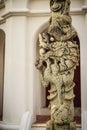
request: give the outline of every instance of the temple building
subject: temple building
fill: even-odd
[[[32,112],[31,123],[31,129],[36,130],[45,128],[45,126],[44,125],[50,116],[49,117],[50,113],[48,106],[49,106],[49,102],[47,98],[46,98],[48,95],[48,91],[50,87],[49,85],[48,88],[43,88],[41,82],[39,73],[35,66],[35,62],[38,57],[39,47],[39,41],[38,37],[40,33],[42,33],[48,29],[50,16],[50,10],[49,1],[51,0],[0,0],[0,124],[3,124],[3,130],[4,128],[4,124],[6,124],[8,128],[6,129],[5,127],[5,130],[9,130],[8,129],[9,124],[14,125],[14,124],[19,126],[22,115],[28,110],[31,114]],[[74,103],[75,109],[74,113],[76,122],[77,124],[77,130],[86,130],[87,125],[87,103],[86,99],[87,91],[87,69],[86,65],[87,61],[87,0],[71,0],[70,13],[72,20],[72,24],[77,32],[76,40],[78,43],[80,54],[79,66],[77,67],[75,71],[75,75],[74,79],[75,85],[74,91],[75,95]],[[15,127],[13,129],[17,130],[15,128]]]

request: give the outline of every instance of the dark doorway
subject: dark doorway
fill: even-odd
[[[5,34],[3,30],[0,30],[0,120],[2,120],[3,116],[3,97],[4,83],[4,64],[5,50]]]
[[[75,84],[74,92],[76,96],[75,97],[74,102],[74,106],[78,108],[78,107],[81,108],[81,81],[80,77],[81,79],[80,73],[81,75],[80,70],[81,70],[80,65],[80,60],[79,62],[79,66],[76,68],[74,77],[74,81],[76,85]],[[76,36],[75,39],[75,41],[77,41],[79,48],[80,51],[80,42],[78,36]]]

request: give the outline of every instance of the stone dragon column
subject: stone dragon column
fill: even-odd
[[[75,84],[73,80],[74,78],[74,71],[79,64],[79,51],[78,47],[77,42],[75,39],[75,38],[77,35],[77,33],[72,25],[72,20],[69,13],[70,9],[70,0],[50,0],[50,7],[51,11],[50,15],[49,26],[47,32],[43,32],[42,34],[39,34],[39,59],[37,59],[36,64],[35,64],[40,73],[42,85],[45,87],[48,87],[49,83],[51,87],[49,91],[49,96],[47,97],[50,102],[49,107],[50,105],[51,115],[51,121],[50,119],[47,123],[47,130],[72,130],[76,130],[76,126],[74,120],[74,103],[73,101],[75,96],[73,90],[75,86]]]

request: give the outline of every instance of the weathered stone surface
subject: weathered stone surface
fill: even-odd
[[[47,88],[50,83],[51,88],[49,91],[49,96],[47,97],[50,101],[51,117],[51,122],[50,120],[47,124],[47,129],[69,130],[73,130],[75,129],[74,126],[76,126],[72,123],[74,119],[74,105],[73,100],[75,96],[73,90],[73,89],[75,86],[75,84],[73,80],[74,78],[74,71],[79,64],[79,51],[77,43],[78,42],[74,40],[77,34],[77,33],[72,25],[72,20],[69,14],[70,2],[70,0],[50,0],[51,15],[49,24],[48,31],[39,35],[39,53],[40,55],[36,62],[36,66],[40,73],[42,85]],[[70,124],[70,128],[69,125],[66,124]]]
[[[50,127],[47,127],[46,130],[76,130],[76,122],[71,122],[68,124],[59,125],[57,124],[50,124]]]

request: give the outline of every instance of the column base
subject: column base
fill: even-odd
[[[50,127],[47,127],[46,130],[76,130],[76,122],[71,122],[68,124],[60,125],[53,123],[55,124],[50,124]]]

